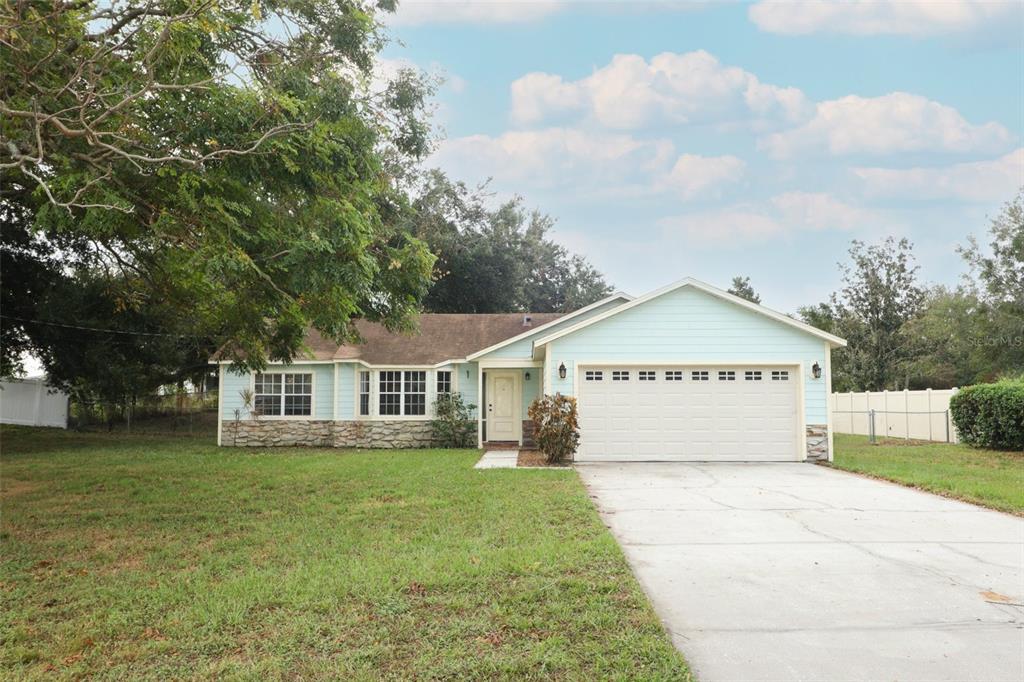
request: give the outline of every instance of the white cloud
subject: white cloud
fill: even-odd
[[[772,198],[771,203],[778,213],[780,221],[793,228],[811,230],[851,230],[866,226],[878,220],[877,216],[868,210],[847,204],[825,193],[816,193],[795,191],[781,194]]]
[[[684,154],[678,158],[672,168],[657,187],[674,193],[684,199],[688,199],[707,194],[727,183],[731,183],[740,179],[745,172],[746,164],[740,159],[734,156],[707,157],[690,154]]]
[[[835,155],[858,154],[885,154],[905,152],[962,152],[1003,149],[1011,141],[1011,135],[1005,127],[995,121],[975,126],[967,121],[953,108],[914,94],[896,92],[879,97],[867,98],[852,95],[819,103],[814,117],[803,125],[791,130],[770,135],[760,141],[758,146],[778,158],[786,158],[805,151],[822,151]]]
[[[657,221],[663,237],[670,239],[681,239],[698,247],[707,245],[744,247],[752,243],[766,242],[800,232],[818,232],[832,230],[844,231],[878,226],[885,219],[871,211],[847,204],[825,193],[789,192],[772,197],[766,204],[737,206],[667,217]]]
[[[762,83],[751,73],[737,67],[725,67],[710,53],[700,50],[682,54],[667,52],[653,57],[649,62],[637,55],[623,54],[615,55],[609,64],[580,80],[567,81],[556,75],[531,72],[511,85],[512,120],[519,125],[535,124],[548,119],[570,113],[587,117],[608,128],[633,129],[654,124],[712,123],[723,125],[742,123],[763,127],[779,121],[796,123],[812,112],[810,105],[801,90]]]
[[[566,3],[540,0],[401,0],[397,12],[385,20],[394,25],[449,24],[481,24],[526,23],[541,19],[562,10]]]
[[[852,171],[863,181],[865,191],[869,196],[887,198],[936,199],[949,199],[984,202],[1005,200],[1012,196],[1024,183],[1024,147],[993,160],[963,163],[937,168],[919,167],[904,169],[872,168],[856,168]]]
[[[523,188],[555,189],[568,188],[578,192],[599,191],[607,195],[636,196],[663,193],[686,200],[711,193],[723,185],[741,179],[745,168],[744,161],[733,156],[707,157],[688,154],[678,155],[672,142],[666,139],[642,140],[627,134],[593,133],[577,129],[556,127],[532,131],[509,131],[498,136],[476,135],[451,139],[442,143],[431,161],[458,177],[492,176],[500,183]]]
[[[994,0],[851,0],[840,2],[833,0],[762,0],[748,9],[749,18],[763,31],[791,35],[811,34],[820,32],[859,35],[887,34],[921,36],[961,33],[990,29],[1006,21],[1020,21],[1020,7],[1019,3]]]

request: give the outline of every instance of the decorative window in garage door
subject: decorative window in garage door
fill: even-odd
[[[773,381],[788,381],[789,377],[789,372],[785,370],[773,370],[771,373],[771,377]]]
[[[652,370],[638,370],[638,379],[641,381],[656,381],[656,372]]]
[[[762,381],[762,372],[759,370],[746,370],[745,373],[745,380],[750,381]]]
[[[696,370],[691,372],[691,381],[709,381],[709,371],[705,370]]]
[[[736,381],[736,375],[735,371],[729,370],[727,371],[723,370],[718,372],[718,381]]]
[[[630,372],[625,370],[613,370],[612,375],[612,381],[628,381],[630,377]]]
[[[665,372],[665,381],[683,381],[684,376],[684,372],[680,370],[671,370]]]
[[[585,373],[585,381],[599,381],[603,380],[603,372],[595,370],[587,370]]]

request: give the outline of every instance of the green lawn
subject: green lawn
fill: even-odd
[[[215,448],[206,441],[5,428],[0,432],[2,516],[0,591],[0,677],[13,678],[376,678],[691,679],[573,471],[473,471],[476,451],[345,452],[308,450],[248,451]]]
[[[1003,452],[973,448],[963,445],[940,443],[918,444],[888,440],[879,445],[871,445],[866,437],[839,434],[835,436],[835,467],[867,474],[1004,511],[1024,516],[1024,453]]]

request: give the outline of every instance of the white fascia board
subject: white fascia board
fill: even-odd
[[[466,360],[471,361],[506,346],[529,337],[554,325],[564,322],[615,300],[620,299],[628,303],[633,300],[632,296],[620,291],[591,304],[542,325],[532,328],[527,331],[486,348],[468,355]]]
[[[535,356],[537,348],[622,312],[681,288],[689,286],[785,324],[822,339],[837,347],[844,347],[848,344],[845,340],[761,305],[753,303],[700,281],[688,277],[634,299],[622,305],[536,340],[533,345]]]

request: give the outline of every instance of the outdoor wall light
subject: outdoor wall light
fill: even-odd
[[[564,363],[560,363],[559,367],[558,368],[558,372],[559,378],[564,379],[566,378],[566,375],[567,371],[565,366]]]
[[[531,377],[530,372],[525,372],[525,373],[524,377],[526,381],[529,381]]]
[[[820,379],[822,371],[820,365],[816,361],[812,367],[812,374],[815,379]]]

